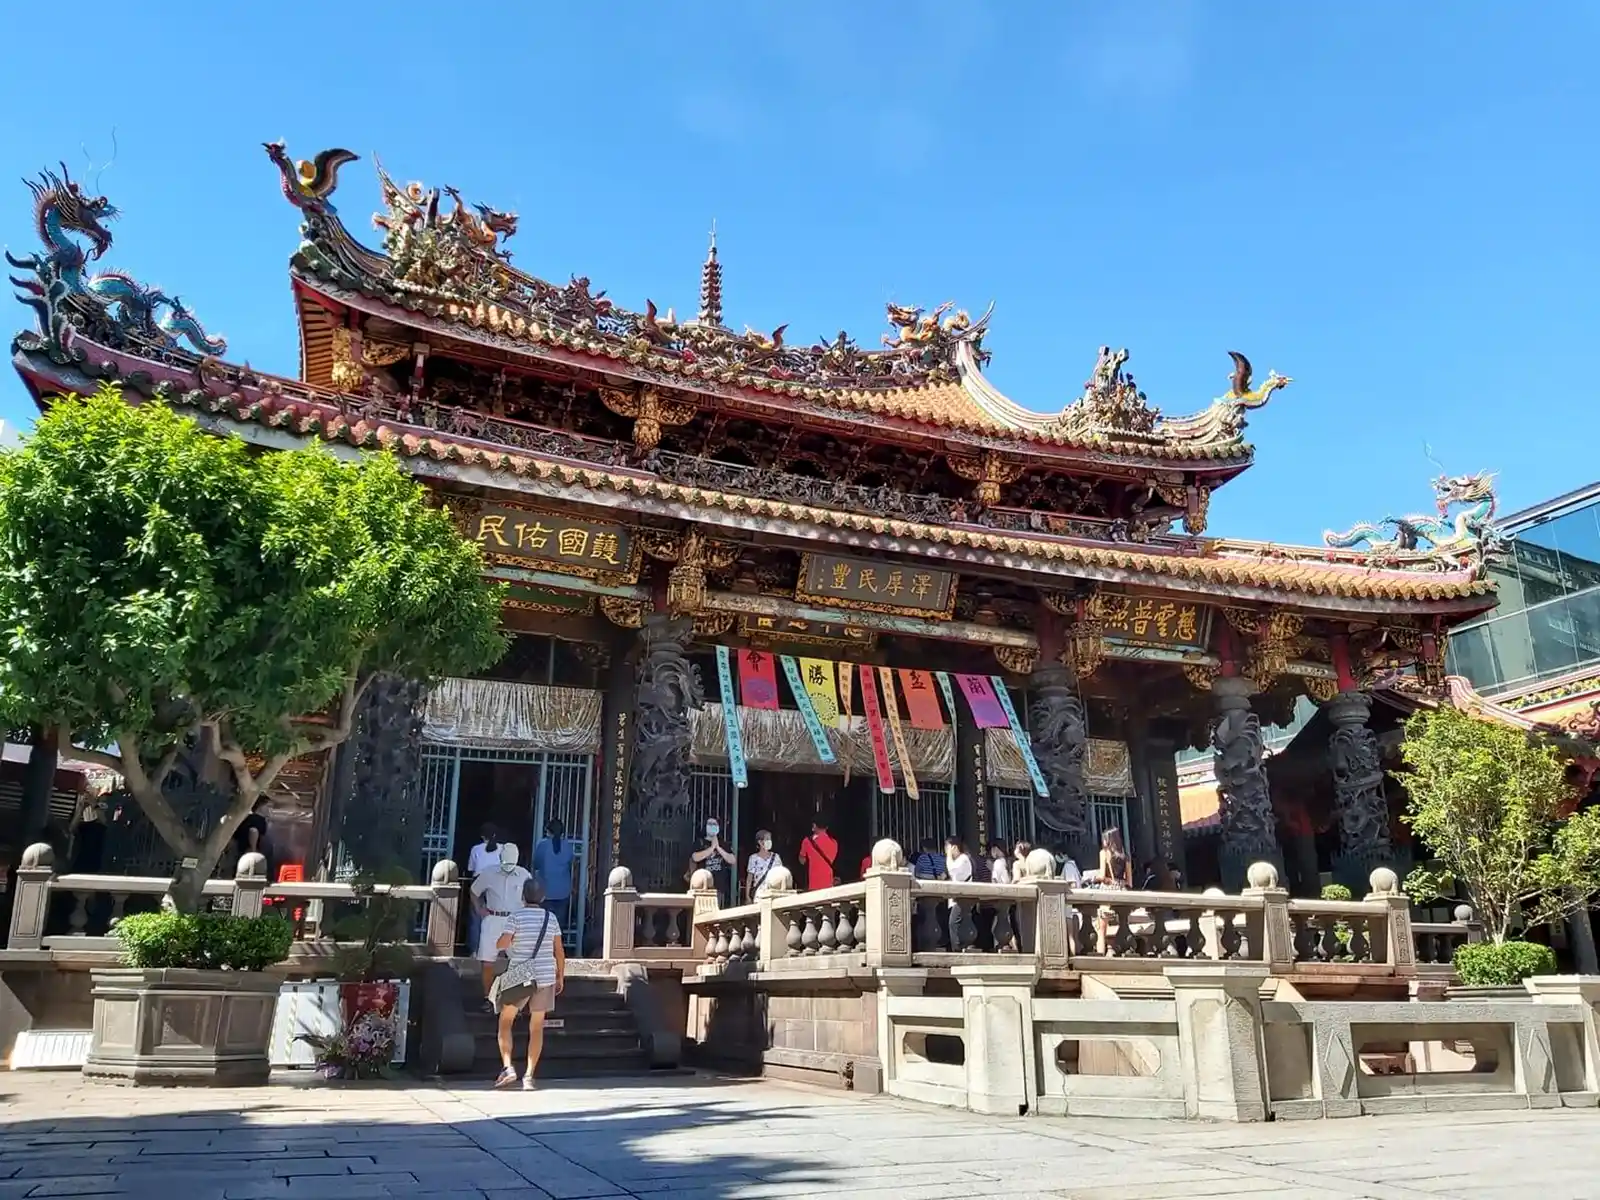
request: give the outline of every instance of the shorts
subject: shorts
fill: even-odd
[[[500,1008],[513,1007],[520,1011],[525,1009],[535,1013],[548,1013],[554,1009],[556,997],[554,985],[527,984],[503,989],[496,998]]]
[[[509,918],[504,915],[487,914],[482,918],[477,949],[477,958],[484,963],[494,962],[499,956],[498,943],[508,924]]]

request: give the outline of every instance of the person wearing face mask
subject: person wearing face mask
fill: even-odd
[[[720,822],[714,818],[705,824],[705,840],[691,856],[690,872],[703,867],[712,874],[720,904],[731,905],[732,884],[737,863],[735,854],[721,844],[720,837],[721,829]]]
[[[747,863],[747,873],[745,887],[745,899],[747,903],[755,900],[759,889],[771,870],[782,865],[781,857],[772,850],[773,840],[769,830],[759,830],[756,835],[757,851],[749,856]]]
[[[512,914],[524,906],[524,884],[533,877],[527,870],[519,865],[519,852],[515,844],[507,842],[500,845],[498,866],[485,871],[472,883],[471,902],[480,919],[480,939],[477,948],[477,956],[482,966],[484,991],[488,995],[494,982],[496,962],[500,953],[498,944]],[[490,1011],[495,1011],[494,1004],[485,1001]]]

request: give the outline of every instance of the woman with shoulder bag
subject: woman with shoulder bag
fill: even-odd
[[[491,988],[490,1000],[498,1012],[498,1043],[504,1067],[494,1086],[499,1089],[515,1085],[519,1079],[513,1061],[513,1031],[517,1016],[526,1006],[529,1016],[528,1064],[521,1079],[523,1090],[533,1090],[535,1072],[542,1051],[545,1015],[554,1008],[556,996],[563,990],[566,965],[560,924],[543,905],[543,886],[531,878],[524,885],[524,907],[511,914],[498,943],[500,969]]]

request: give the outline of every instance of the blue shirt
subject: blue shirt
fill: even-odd
[[[927,852],[920,852],[913,861],[913,874],[916,879],[937,880],[942,878],[946,875],[945,862],[943,856]]]
[[[542,839],[535,848],[533,858],[534,875],[544,887],[546,898],[553,901],[570,899],[572,891],[572,869],[575,851],[574,843],[571,838],[563,837],[558,851],[550,838]]]

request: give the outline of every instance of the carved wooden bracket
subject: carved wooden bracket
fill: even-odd
[[[986,506],[998,503],[1001,497],[1001,486],[1017,481],[1025,470],[1022,464],[1007,460],[994,450],[988,450],[978,457],[955,455],[947,455],[947,461],[953,472],[962,478],[977,483],[972,496],[977,502]]]
[[[1037,649],[1030,647],[1006,646],[995,646],[993,650],[996,659],[1003,669],[1011,673],[1026,676],[1033,672],[1037,664],[1039,653]]]
[[[642,600],[602,595],[599,599],[599,607],[607,619],[619,627],[630,629],[637,629],[643,626],[647,608]]]
[[[685,424],[694,416],[697,410],[693,404],[677,398],[670,398],[653,387],[645,386],[636,391],[605,387],[600,388],[601,402],[614,413],[634,420],[633,437],[635,445],[642,451],[654,450],[660,443],[663,428]]]

